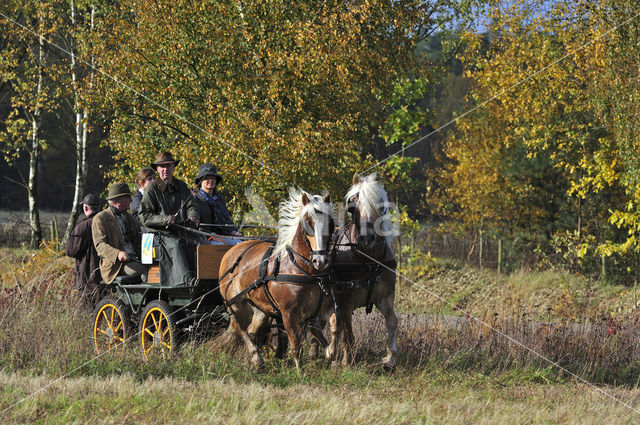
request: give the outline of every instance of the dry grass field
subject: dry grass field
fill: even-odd
[[[638,414],[620,404],[607,399],[587,385],[570,382],[558,383],[511,381],[493,377],[423,371],[393,376],[383,376],[356,368],[359,370],[327,373],[335,380],[335,384],[325,385],[312,373],[310,378],[282,386],[254,381],[240,382],[230,378],[205,376],[196,380],[156,377],[140,380],[128,375],[101,377],[90,376],[70,378],[57,382],[5,413],[4,423],[180,423],[245,424],[268,423],[299,424],[452,424],[555,423],[578,424],[618,424],[637,423]],[[0,387],[4,388],[0,399],[4,405],[14,397],[26,396],[51,383],[49,377],[31,377],[20,374],[1,374]],[[607,392],[628,403],[637,404],[638,390],[604,387]],[[365,382],[355,382],[352,374],[368,376]]]
[[[0,248],[0,418],[3,423],[379,423],[387,424],[440,423],[637,423],[640,419],[640,389],[639,334],[633,289],[612,286],[557,272],[522,272],[506,276],[425,257],[418,267],[406,267],[400,270],[419,286],[399,279],[396,302],[402,318],[398,339],[400,355],[398,367],[393,373],[384,372],[378,363],[384,351],[384,327],[379,314],[356,313],[356,365],[336,368],[322,361],[307,362],[301,375],[288,360],[271,360],[259,371],[248,366],[242,352],[235,353],[215,345],[215,340],[186,342],[176,356],[168,361],[143,362],[135,343],[123,354],[110,353],[95,359],[89,339],[90,313],[70,291],[70,260],[49,249],[37,252]],[[509,336],[595,385],[587,385],[510,341],[502,333]],[[475,321],[469,314],[480,318],[499,332]],[[441,295],[445,302],[430,294]]]

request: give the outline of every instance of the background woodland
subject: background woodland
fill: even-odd
[[[377,165],[407,233],[422,228],[425,241],[437,233],[469,238],[468,257],[489,241],[499,241],[512,258],[528,256],[535,266],[565,267],[585,273],[603,273],[606,261],[609,274],[626,283],[637,281],[640,215],[640,154],[636,128],[639,111],[639,5],[633,0],[527,1],[276,1],[205,1],[198,4],[166,0],[74,1],[8,1],[0,9],[0,148],[4,163],[0,170],[0,209],[29,209],[33,245],[43,240],[39,210],[67,210],[73,219],[79,214],[75,206],[87,191],[102,192],[111,180],[132,181],[136,171],[150,162],[158,151],[169,150],[181,160],[177,176],[190,182],[202,162],[215,162],[224,176],[224,192],[238,219],[249,210],[244,191],[250,187],[273,211],[289,186],[296,185],[312,191],[329,189],[336,199],[346,191],[353,174]]]

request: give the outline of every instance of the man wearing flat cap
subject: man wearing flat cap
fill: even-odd
[[[200,224],[203,229],[208,232],[213,232],[221,235],[242,236],[232,219],[223,196],[216,190],[223,178],[217,172],[217,168],[212,164],[204,164],[200,166],[197,176],[195,179],[195,197],[199,207],[200,219]]]
[[[109,284],[118,276],[136,277],[147,274],[147,267],[139,262],[141,245],[140,223],[128,212],[132,199],[130,189],[126,183],[114,183],[109,187],[108,198],[108,208],[97,214],[93,220],[92,233],[95,247],[100,259],[100,270],[104,281]]]
[[[162,285],[175,286],[187,283],[190,275],[194,268],[195,258],[195,249],[189,245],[185,235],[181,234],[178,226],[199,226],[199,211],[194,197],[186,183],[173,176],[174,171],[179,162],[168,152],[164,152],[157,155],[156,160],[149,165],[159,173],[156,179],[145,189],[138,214],[142,224],[150,231],[156,233],[156,240],[160,245],[160,273]]]
[[[83,198],[81,203],[85,217],[75,226],[66,242],[65,250],[67,255],[75,259],[75,265],[73,286],[80,294],[84,298],[88,301],[90,301],[101,279],[99,271],[99,258],[93,243],[92,232],[92,225],[93,219],[98,212],[100,203],[99,198],[94,194],[90,193]]]

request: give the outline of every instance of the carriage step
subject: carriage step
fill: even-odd
[[[127,285],[140,284],[142,281],[140,277],[138,276],[133,277],[129,276],[117,276],[112,282],[112,284],[121,285]]]

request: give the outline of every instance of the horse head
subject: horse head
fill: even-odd
[[[373,173],[363,179],[356,173],[353,178],[353,185],[345,197],[347,209],[355,226],[356,236],[356,243],[360,249],[370,250],[380,241],[385,241],[388,236],[390,236],[392,228],[389,213],[389,204],[387,196],[382,186],[380,177],[377,173]]]
[[[329,246],[334,227],[333,208],[328,194],[320,195],[312,195],[304,191],[291,189],[289,199],[281,204],[279,213],[278,230],[279,236],[276,244],[275,253],[285,259],[288,246],[296,250],[295,244],[299,244],[301,250],[308,250],[311,264],[316,271],[324,271],[329,265]]]

